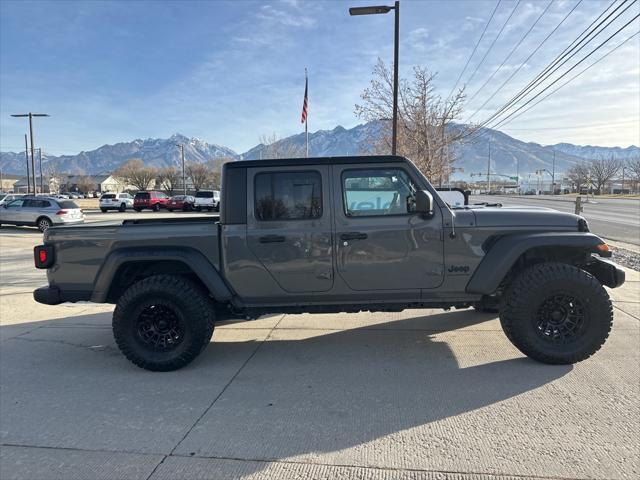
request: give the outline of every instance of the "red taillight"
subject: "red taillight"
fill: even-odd
[[[40,245],[35,247],[34,248],[34,255],[35,267],[39,269],[46,269],[52,266],[54,262],[54,254],[53,247],[49,245]]]
[[[58,210],[60,211],[56,212],[56,215],[65,215],[69,213],[68,210],[64,210],[64,209],[62,210]]]

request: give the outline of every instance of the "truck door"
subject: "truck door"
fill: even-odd
[[[247,169],[248,192],[247,241],[250,249],[281,288],[288,293],[321,292],[331,289],[333,282],[333,265],[330,198],[328,166],[297,166],[293,167],[272,167]]]
[[[442,214],[436,204],[433,218],[425,218],[415,213],[415,191],[426,187],[420,179],[402,165],[391,163],[350,166],[333,165],[335,234],[337,272],[350,288],[357,291],[379,290],[429,289],[437,287],[442,283],[444,275],[444,254]]]

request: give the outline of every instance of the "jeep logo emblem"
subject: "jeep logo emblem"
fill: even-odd
[[[466,273],[468,272],[470,268],[469,266],[465,266],[451,265],[449,269],[448,268],[448,272],[453,273]]]

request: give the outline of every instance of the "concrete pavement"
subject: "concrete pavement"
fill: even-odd
[[[192,365],[173,373],[152,373],[134,367],[117,351],[110,329],[111,306],[84,304],[45,306],[34,303],[30,290],[44,282],[44,274],[32,268],[31,247],[40,241],[40,234],[4,228],[0,240],[0,479],[141,478],[361,479],[582,478],[637,478],[640,474],[640,348],[640,272],[629,272],[626,286],[610,291],[616,304],[614,330],[604,348],[591,359],[573,366],[547,366],[528,360],[510,345],[493,315],[462,311],[417,310],[394,313],[339,315],[276,315],[249,322],[225,322],[217,326],[212,343]]]

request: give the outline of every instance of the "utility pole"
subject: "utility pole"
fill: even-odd
[[[486,193],[490,193],[491,189],[491,179],[490,175],[491,161],[491,138],[489,138],[488,151],[488,159],[487,180],[487,184],[488,192]]]
[[[43,184],[43,180],[42,161],[42,149],[40,148],[38,148],[39,154],[39,161],[40,181],[40,193],[42,194],[44,193]]]
[[[30,173],[29,164],[28,149],[28,145],[27,134],[25,134],[25,156],[26,160],[27,180],[28,184],[27,185],[27,194],[31,194]]]
[[[31,146],[31,171],[33,179],[33,193],[37,194],[36,183],[34,146],[33,123],[33,117],[48,117],[50,116],[47,114],[34,113],[30,112],[23,114],[11,114],[12,117],[29,117],[29,123]]]
[[[552,186],[551,184],[552,195],[555,195],[555,164],[556,152],[554,148],[553,150],[553,154],[552,173]]]
[[[516,160],[516,168],[517,186],[517,194],[520,195],[520,188],[519,169],[519,157],[517,157]]]
[[[182,144],[177,144],[175,145],[179,147],[181,151],[182,171],[183,190],[183,194],[186,195],[187,193],[186,185],[185,166],[184,145]]]

